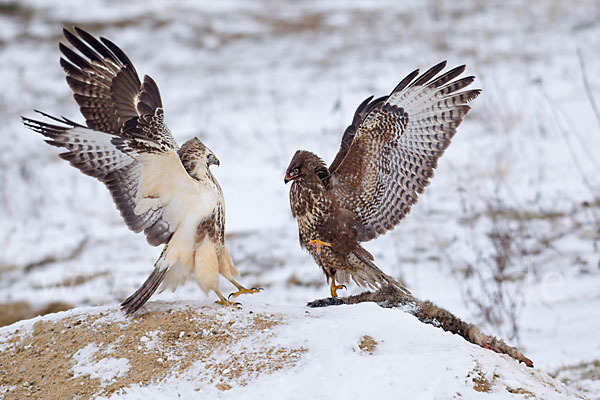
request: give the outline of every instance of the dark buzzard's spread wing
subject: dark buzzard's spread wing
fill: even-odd
[[[361,103],[355,112],[353,119],[352,124],[347,127],[343,134],[340,149],[329,168],[329,172],[332,173],[337,169],[345,157],[350,147],[358,129],[363,124],[367,124],[377,112],[383,103],[387,100],[388,96],[384,96],[372,101],[373,96],[370,96]]]
[[[60,119],[42,114],[62,124],[54,124],[23,118],[25,125],[47,137],[47,143],[67,149],[60,156],[85,173],[98,179],[106,185],[129,228],[136,232],[144,231],[150,244],[157,245],[168,242],[177,221],[170,221],[163,217],[165,202],[161,202],[160,193],[139,193],[141,179],[153,177],[159,181],[163,178],[158,172],[159,166],[176,168],[175,173],[181,180],[192,179],[184,170],[177,155],[178,147],[164,120],[164,114],[158,88],[152,79],[146,75],[142,85],[130,60],[116,45],[104,38],[97,39],[79,28],[75,28],[76,35],[64,29],[64,36],[79,53],[62,44],[60,49],[65,58],[61,58],[61,64],[67,74],[67,80],[86,120],[87,128],[64,118]],[[150,168],[152,162],[156,163],[156,168]],[[143,198],[154,195],[156,199]],[[182,170],[185,176],[178,176]]]
[[[447,148],[459,125],[470,108],[467,103],[479,95],[480,90],[458,91],[473,83],[473,76],[454,80],[464,71],[465,66],[459,66],[437,77],[447,63],[442,62],[421,75],[414,71],[398,84],[389,96],[370,102],[370,98],[364,101],[357,110],[353,123],[345,132],[340,151],[331,166],[331,182],[329,187],[344,208],[354,212],[362,225],[358,238],[359,242],[370,240],[392,229],[403,219],[431,179],[438,160]]]

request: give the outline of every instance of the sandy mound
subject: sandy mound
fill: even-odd
[[[234,310],[221,310],[210,307],[178,309],[158,306],[159,310],[147,312],[128,320],[114,310],[88,313],[65,314],[65,318],[40,319],[32,325],[32,331],[17,328],[3,346],[3,351],[0,355],[0,382],[9,388],[7,398],[23,398],[29,396],[45,399],[88,398],[94,395],[108,395],[136,383],[157,382],[169,375],[177,376],[199,360],[205,365],[206,373],[202,380],[223,389],[231,388],[232,380],[242,385],[255,376],[294,365],[305,350],[269,345],[268,338],[272,329],[283,322],[280,315]],[[241,340],[252,336],[256,346],[233,354],[225,360],[215,357]]]
[[[412,316],[397,309],[384,309],[371,303],[312,310],[302,307],[289,307],[255,304],[239,309],[228,309],[215,306],[155,302],[147,305],[140,314],[128,319],[115,307],[98,307],[72,310],[20,322],[0,329],[0,400],[28,398],[59,399],[117,398],[121,399],[213,397],[256,399],[278,396],[286,398],[329,398],[336,395],[350,398],[397,397],[400,392],[403,398],[479,398],[484,391],[491,398],[549,399],[584,398],[567,390],[563,384],[510,358],[470,344],[460,337],[422,323]]]

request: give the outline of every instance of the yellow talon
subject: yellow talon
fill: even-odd
[[[310,240],[308,241],[308,245],[312,245],[316,246],[317,250],[317,254],[320,254],[322,249],[322,247],[332,247],[331,243],[322,241],[317,239],[313,239],[315,240]]]
[[[241,304],[241,303],[236,302],[232,302],[224,298],[224,297],[220,292],[220,291],[215,290],[215,291],[219,298],[220,299],[214,302],[221,305],[221,306],[237,308],[240,308]]]
[[[346,289],[345,285],[336,285],[335,280],[335,278],[332,278],[330,289],[331,297],[334,298],[338,297],[337,292],[337,290]]]
[[[242,294],[251,294],[258,293],[262,290],[265,290],[262,288],[254,288],[248,289],[241,287],[238,291],[233,293],[229,294],[228,298],[230,298],[233,296],[234,298],[237,297]]]
[[[218,300],[214,302],[222,306],[227,307],[240,308],[241,304],[242,303],[236,302],[232,302],[226,299],[222,299],[224,300]]]

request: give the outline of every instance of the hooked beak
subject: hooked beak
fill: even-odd
[[[218,158],[213,154],[209,154],[208,159],[208,165],[215,165],[219,166],[220,164],[220,162]]]
[[[300,176],[299,174],[295,175],[291,175],[287,173],[286,174],[284,178],[284,183],[287,184],[288,182],[293,181],[299,178]]]

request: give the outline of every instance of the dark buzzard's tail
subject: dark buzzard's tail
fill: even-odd
[[[390,276],[381,271],[362,251],[354,251],[348,255],[347,260],[349,269],[345,270],[337,270],[335,277],[339,283],[348,283],[349,274],[353,280],[358,285],[362,287],[367,287],[373,289],[377,289],[386,286],[390,286],[395,288],[405,294],[411,293],[400,283]]]
[[[154,293],[160,285],[169,269],[170,268],[165,268],[155,267],[153,271],[139,289],[124,301],[121,303],[121,307],[127,315],[131,315],[141,308],[149,299]]]

